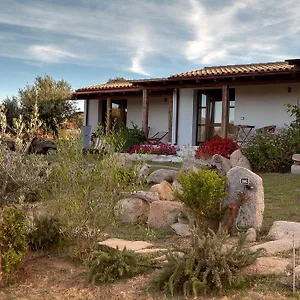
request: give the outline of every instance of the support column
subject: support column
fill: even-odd
[[[177,140],[178,124],[178,91],[179,90],[175,89],[173,91],[173,110],[172,127],[172,145],[177,144]]]
[[[112,102],[110,96],[108,99],[107,97],[107,102],[106,119],[106,127],[108,133],[112,128]]]
[[[149,99],[149,93],[147,89],[144,89],[143,91],[143,95],[142,112],[142,129],[144,133],[145,137],[148,137],[148,115]]]
[[[173,118],[173,95],[170,95],[168,98],[168,142],[171,143],[172,143],[172,134]]]
[[[225,85],[222,88],[222,111],[221,130],[221,137],[223,138],[227,138],[228,131],[229,117],[229,86]]]

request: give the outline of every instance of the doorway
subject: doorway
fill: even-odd
[[[196,146],[207,141],[212,140],[217,136],[220,136],[221,132],[222,106],[222,89],[209,89],[205,90],[198,90],[197,95],[196,134]],[[231,88],[233,89],[229,89],[229,99],[230,103],[229,112],[229,123],[234,123],[235,92],[235,89]]]

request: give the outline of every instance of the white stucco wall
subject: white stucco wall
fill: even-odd
[[[168,99],[165,97],[153,97],[152,98],[150,94],[149,101],[148,124],[150,128],[149,136],[153,136],[156,132],[168,132]],[[137,124],[139,128],[142,128],[142,98],[127,98],[127,127],[132,128],[132,123]],[[166,142],[168,140],[167,136],[161,141]]]
[[[194,101],[195,103],[194,96],[194,89],[180,89],[178,113],[178,145],[194,145],[195,141],[195,116]]]
[[[275,85],[249,86],[243,86],[235,87],[236,91],[235,112],[235,124],[249,125],[253,125],[258,128],[270,125],[275,125],[279,128],[284,126],[286,124],[290,124],[293,119],[289,115],[286,111],[284,104],[290,103],[291,104],[297,104],[297,98],[300,106],[300,84],[279,84]],[[291,87],[291,91],[287,92],[289,87]]]
[[[88,119],[88,125],[91,125],[92,129],[92,132],[96,129],[99,121],[99,100],[95,99],[96,100],[92,99],[94,100],[89,100],[88,107],[88,115],[87,113]],[[100,116],[101,118],[101,115]]]

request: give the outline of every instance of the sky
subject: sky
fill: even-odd
[[[48,74],[57,80],[63,79],[70,83],[74,90],[82,87],[106,82],[109,78],[122,77],[129,79],[136,79],[154,77],[166,77],[177,73],[199,69],[206,66],[276,61],[280,61],[291,58],[300,58],[300,0],[144,0],[0,0],[0,100],[17,94],[18,89],[33,83],[36,76]],[[84,107],[81,102],[78,107]]]

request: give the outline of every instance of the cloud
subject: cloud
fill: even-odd
[[[49,63],[57,63],[67,59],[74,58],[78,58],[78,56],[57,47],[49,45],[48,46],[44,45],[31,45],[28,50],[31,56],[37,59],[38,60]]]
[[[146,76],[150,76],[150,74],[146,71],[144,69],[141,64],[142,64],[142,62],[145,57],[146,53],[145,54],[145,49],[141,48],[140,47],[137,51],[136,55],[132,58],[132,63],[130,69],[132,72]]]

